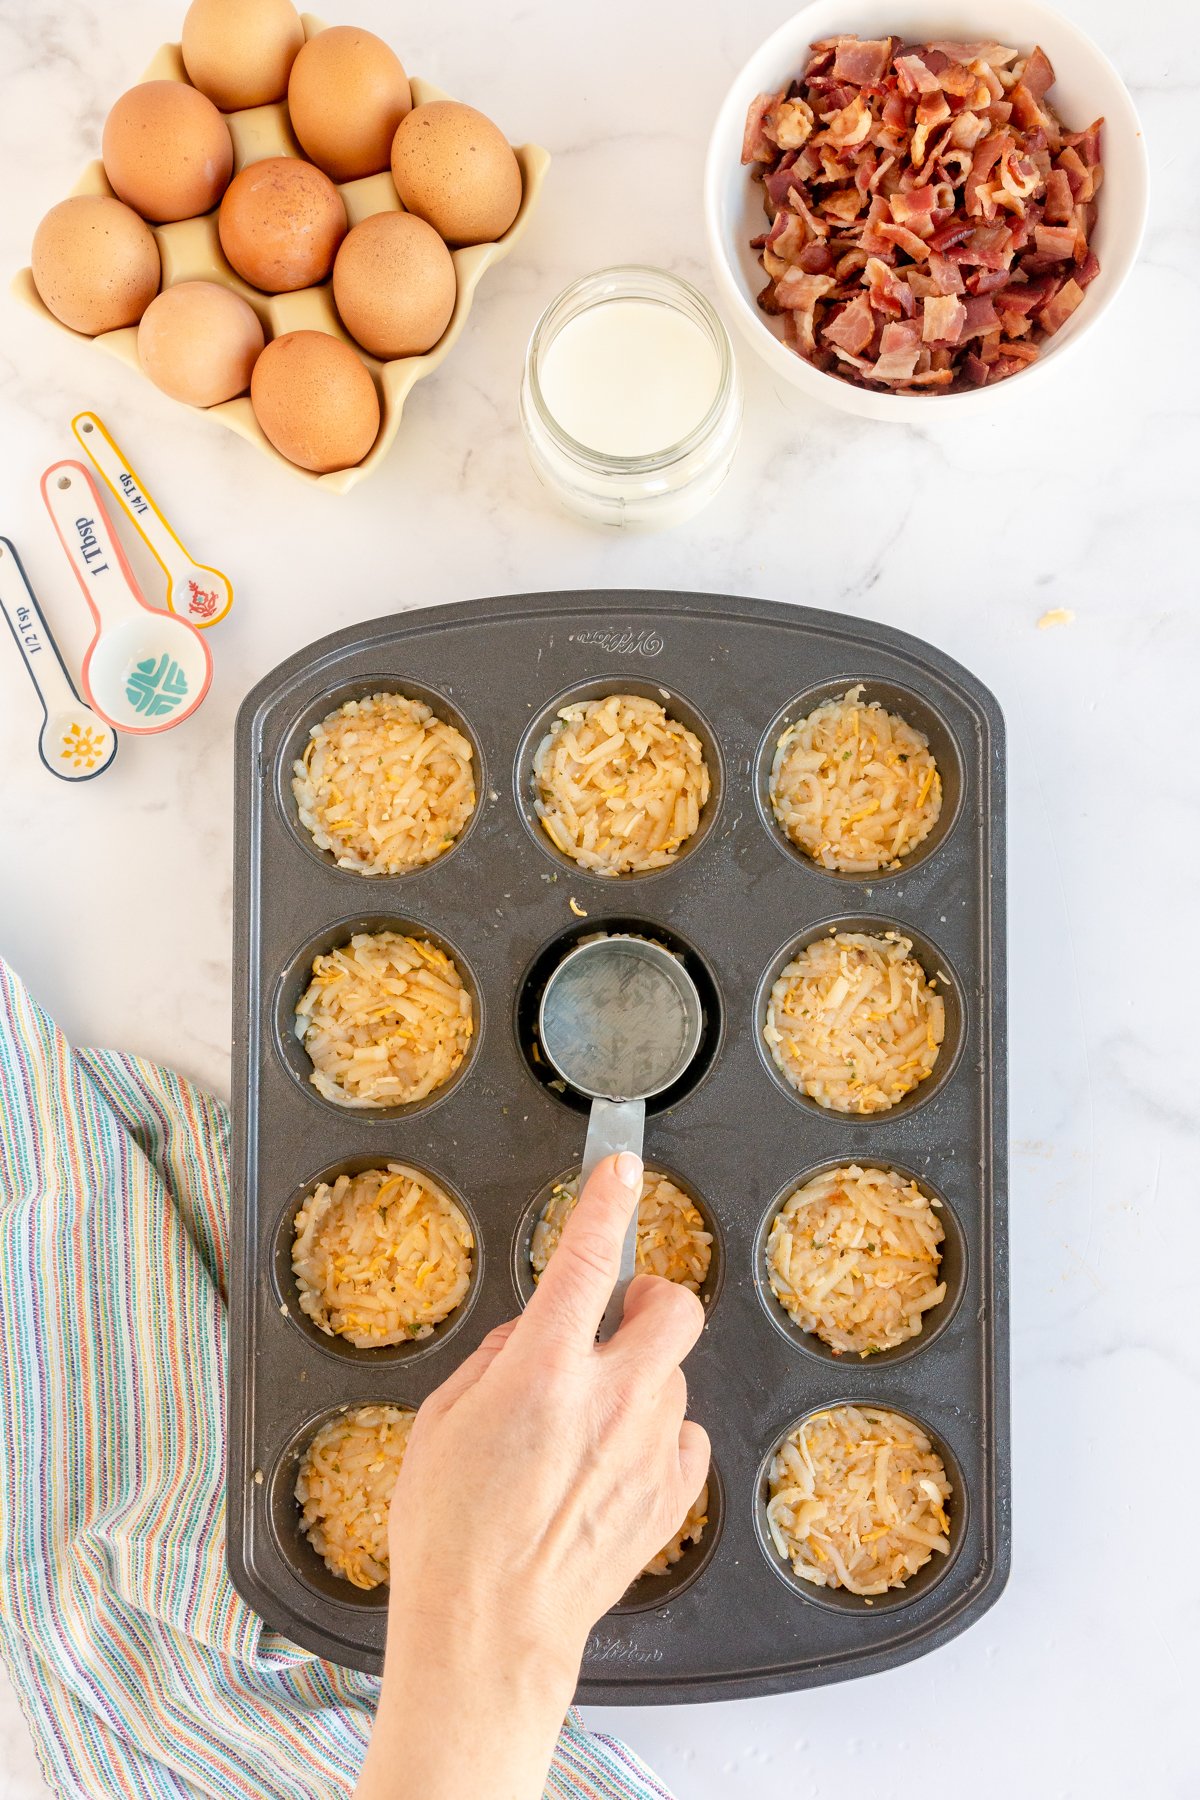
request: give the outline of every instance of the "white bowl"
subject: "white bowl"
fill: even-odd
[[[859,416],[907,422],[956,417],[993,406],[997,397],[1026,392],[1077,346],[1111,304],[1138,256],[1148,212],[1148,164],[1140,121],[1125,86],[1103,53],[1076,25],[1036,0],[940,0],[914,5],[909,0],[816,0],[773,33],[750,57],[726,94],[711,136],[705,172],[705,215],[717,286],[749,343],[777,374],[812,397]],[[1077,310],[1026,369],[993,386],[934,395],[904,395],[870,391],[815,367],[784,344],[781,324],[762,312],[755,299],[766,278],[748,241],[765,229],[761,189],[739,159],[748,104],[759,92],[776,91],[803,70],[811,42],[840,33],[876,38],[891,34],[916,42],[941,37],[972,41],[998,41],[1027,52],[1040,43],[1054,67],[1057,78],[1049,99],[1069,129],[1083,129],[1101,114],[1105,120],[1102,151],[1105,173],[1091,242],[1101,266]]]

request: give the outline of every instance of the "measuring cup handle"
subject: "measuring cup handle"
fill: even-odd
[[[580,1182],[581,1189],[596,1167],[605,1157],[631,1151],[641,1157],[644,1137],[645,1103],[639,1100],[616,1102],[596,1098],[592,1104],[584,1150]],[[623,1244],[619,1274],[599,1329],[599,1341],[608,1341],[621,1322],[625,1293],[635,1274],[636,1254],[637,1213],[636,1208]]]

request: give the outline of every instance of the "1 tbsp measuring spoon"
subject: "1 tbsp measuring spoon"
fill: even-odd
[[[85,694],[96,712],[118,730],[143,735],[167,730],[187,719],[203,701],[212,678],[212,656],[202,635],[183,618],[148,605],[112,528],[95,481],[83,464],[70,459],[51,466],[41,478],[42,495],[97,627],[80,673]]]

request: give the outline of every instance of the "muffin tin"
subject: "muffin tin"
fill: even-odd
[[[691,1411],[711,1432],[710,1527],[663,1578],[640,1580],[590,1635],[578,1695],[589,1702],[668,1702],[781,1692],[898,1665],[953,1637],[996,1602],[1006,1580],[1010,1546],[1007,1363],[1003,722],[994,698],[965,670],[925,643],[880,625],[798,607],[724,596],[621,591],[507,597],[386,617],[322,640],[276,668],[246,699],[238,719],[234,1185],[230,1357],[229,1565],[237,1587],[273,1628],[343,1664],[379,1669],[388,1590],[364,1596],[329,1574],[301,1535],[292,1491],[298,1458],[318,1426],[340,1406],[386,1401],[415,1408],[530,1290],[525,1259],[534,1205],[581,1157],[584,1117],[531,1054],[538,986],[560,955],[589,931],[633,928],[679,949],[702,982],[706,1035],[688,1078],[648,1107],[646,1158],[692,1192],[717,1234],[704,1334],[687,1363]],[[809,1412],[846,1398],[912,1415],[942,1449],[953,1484],[951,1553],[875,1604],[799,1584],[765,1536],[765,1469],[777,1440]],[[837,1360],[789,1328],[767,1287],[761,1247],[767,1211],[811,1173],[852,1159],[900,1167],[946,1201],[948,1298],[927,1331],[901,1354]],[[463,1201],[478,1232],[478,1266],[465,1307],[427,1340],[395,1350],[356,1352],[300,1320],[287,1249],[290,1216],[315,1181],[393,1159],[423,1167]],[[761,1013],[772,974],[796,947],[830,926],[870,922],[904,930],[947,998],[947,1040],[934,1077],[891,1112],[865,1119],[823,1111],[781,1084],[760,1047]],[[342,871],[297,828],[289,772],[312,724],[349,697],[389,689],[419,695],[468,733],[476,751],[477,813],[452,850],[429,867],[394,879]],[[610,690],[650,693],[704,737],[714,784],[701,829],[669,869],[615,879],[588,875],[560,855],[534,824],[528,782],[533,741],[560,704]],[[454,954],[478,1001],[473,1055],[453,1082],[422,1104],[380,1112],[339,1109],[312,1090],[289,1019],[316,952],[382,924],[426,932]],[[946,782],[946,822],[897,870],[865,878],[828,874],[792,852],[764,811],[763,776],[783,724],[856,681],[928,731]]]
[[[457,279],[457,296],[450,322],[438,343],[423,355],[380,362],[357,345],[341,324],[332,299],[331,283],[278,295],[266,294],[244,282],[227,262],[220,245],[216,210],[200,217],[151,227],[161,253],[163,289],[191,280],[215,281],[241,295],[255,308],[268,341],[293,330],[319,330],[337,337],[353,347],[371,373],[380,401],[381,424],[375,444],[359,464],[321,476],[300,468],[279,454],[264,435],[247,394],[205,410],[298,477],[332,491],[345,492],[383,460],[395,436],[410,388],[442,362],[464,329],[477,287],[486,270],[506,255],[527,226],[551,158],[537,144],[514,147],[524,186],[521,205],[511,228],[497,241],[451,251]],[[234,171],[269,157],[303,155],[289,122],[286,104],[281,102],[224,114],[234,145]],[[377,212],[403,210],[389,171],[338,185],[351,227]],[[91,341],[141,374],[135,326],[102,334]],[[163,45],[140,79],[188,81],[179,44]],[[16,274],[11,291],[61,331],[70,331],[43,304],[28,267]],[[71,194],[113,196],[101,160],[89,164]],[[451,97],[421,77],[410,77],[414,106]],[[302,17],[306,40],[324,28],[324,22],[306,13]]]

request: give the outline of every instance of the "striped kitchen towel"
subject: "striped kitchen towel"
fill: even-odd
[[[49,1783],[59,1795],[114,1800],[202,1795],[228,1800],[346,1797],[357,1776],[378,1695],[376,1679],[318,1659],[268,1630],[231,1587],[224,1565],[225,1272],[228,1249],[228,1115],[221,1105],[172,1072],[125,1054],[73,1050],[15,975],[0,961],[0,1645]],[[586,1732],[574,1712],[565,1723],[545,1792],[556,1800],[670,1800],[665,1790],[622,1744]]]

